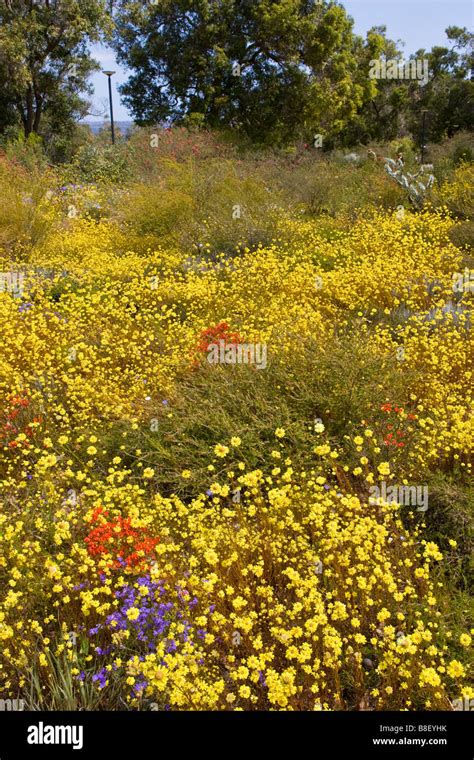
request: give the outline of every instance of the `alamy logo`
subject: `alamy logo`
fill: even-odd
[[[15,298],[19,298],[23,296],[24,288],[24,272],[17,272],[11,271],[9,272],[0,272],[0,292],[6,292],[12,294]]]
[[[474,293],[474,270],[467,269],[466,267],[463,273],[456,272],[452,275],[453,287],[453,292],[459,293],[463,293],[468,292]]]
[[[453,700],[452,704],[453,710],[458,711],[474,711],[474,699],[463,696],[462,698],[458,698]]]
[[[378,485],[374,485],[369,488],[370,495],[369,499],[369,503],[376,503],[379,498],[388,503],[396,503],[402,506],[416,506],[418,512],[425,512],[428,508],[428,486],[410,486],[388,485],[384,480]]]
[[[44,725],[42,721],[38,725],[29,725],[27,740],[28,744],[37,745],[49,744],[50,745],[71,745],[74,750],[83,748],[83,726],[62,726]]]
[[[411,80],[418,81],[424,85],[428,84],[429,76],[428,59],[414,59],[406,61],[395,59],[372,59],[369,63],[369,78],[373,79],[394,80]]]
[[[267,364],[267,348],[266,344],[255,343],[226,343],[225,339],[221,339],[216,343],[210,343],[207,349],[208,353],[207,359],[210,364],[255,364],[257,369],[265,369]]]
[[[24,699],[0,699],[0,711],[22,711],[25,709],[24,704]]]

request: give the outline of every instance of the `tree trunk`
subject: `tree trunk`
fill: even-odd
[[[24,126],[25,136],[28,137],[31,133],[33,131],[34,119],[33,92],[32,85],[28,85],[26,97],[26,113],[25,117]]]
[[[38,134],[42,114],[43,98],[40,92],[35,88],[35,107],[36,105],[33,127],[33,131]]]

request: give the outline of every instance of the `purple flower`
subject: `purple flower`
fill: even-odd
[[[98,673],[93,675],[92,677],[92,681],[96,683],[98,682],[101,689],[105,687],[108,676],[108,672],[104,666]]]
[[[148,683],[145,679],[136,682],[133,687],[133,691],[137,694],[139,695],[147,687]]]
[[[104,637],[110,643],[110,635],[116,632],[127,630],[131,637],[131,641],[141,644],[141,654],[139,648],[137,655],[141,661],[145,658],[145,653],[156,652],[160,642],[164,642],[166,652],[171,653],[177,651],[181,643],[190,641],[192,635],[204,640],[207,631],[201,628],[196,631],[187,619],[189,609],[198,605],[199,601],[195,595],[188,602],[189,596],[180,585],[176,585],[177,599],[170,600],[169,591],[164,585],[163,581],[154,581],[148,573],[138,578],[134,583],[126,584],[115,591],[114,595],[119,604],[117,609],[107,616],[104,623],[97,624],[88,631],[89,636],[101,635],[101,639],[94,648],[97,656],[115,656],[117,645],[103,645]],[[93,676],[93,681],[102,687],[111,673],[103,669]],[[170,624],[180,621],[184,630],[173,638],[169,637]],[[138,609],[138,615],[131,620],[126,614],[132,607]],[[138,585],[148,588],[148,594],[142,595],[137,590]],[[137,681],[136,685],[139,691],[147,685],[139,686]],[[212,604],[210,612],[216,608]]]
[[[112,647],[105,648],[97,647],[96,650],[96,654],[101,655],[105,655],[109,654],[112,650]]]

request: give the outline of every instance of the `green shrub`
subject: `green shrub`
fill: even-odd
[[[43,171],[47,168],[48,164],[41,137],[33,133],[26,138],[22,130],[14,137],[4,139],[0,144],[4,151],[6,156],[12,163],[20,165],[30,172],[35,173]]]
[[[159,162],[160,176],[154,184],[135,183],[113,200],[113,213],[128,229],[137,233],[152,235],[162,244],[178,245],[191,254],[200,254],[211,257],[220,253],[235,254],[237,249],[253,248],[260,244],[269,243],[275,234],[278,211],[275,195],[266,189],[262,180],[245,175],[240,177],[235,162],[211,159],[201,163],[193,160],[180,162],[163,157]]]
[[[458,476],[455,483],[452,477],[438,473],[431,475],[428,483],[429,493],[429,507],[424,517],[426,525],[426,538],[437,542],[445,555],[445,559],[449,566],[449,576],[452,582],[462,589],[467,590],[472,587],[474,579],[474,489],[471,483],[460,484]],[[451,545],[452,540],[456,542],[455,546]]]
[[[408,372],[395,361],[387,362],[380,356],[367,356],[366,337],[352,333],[334,339],[331,344],[323,347],[310,340],[300,351],[282,361],[278,356],[278,335],[268,346],[266,369],[258,369],[253,365],[209,365],[204,356],[200,367],[192,371],[184,372],[174,396],[155,407],[147,407],[150,417],[137,432],[128,428],[127,440],[133,464],[135,448],[141,449],[144,464],[155,469],[160,493],[183,493],[189,496],[208,487],[210,474],[207,469],[210,452],[216,444],[229,441],[232,436],[239,436],[242,442],[235,455],[251,468],[259,467],[267,473],[276,463],[267,459],[268,447],[278,448],[275,431],[279,426],[285,429],[285,450],[291,456],[294,467],[311,468],[314,459],[313,448],[319,441],[314,431],[315,418],[324,419],[327,435],[336,443],[359,428],[363,419],[376,420],[381,415],[380,406],[391,393],[402,399]],[[194,475],[188,486],[181,476],[183,469],[190,469]],[[112,452],[120,439],[117,435],[108,442]],[[219,459],[211,477],[219,478]]]
[[[24,252],[43,239],[56,219],[56,212],[52,205],[48,203],[48,195],[56,185],[56,176],[48,169],[28,171],[16,160],[10,160],[4,156],[0,156],[0,193],[1,197],[0,210],[0,254],[8,254],[13,260],[23,259]]]
[[[122,185],[130,176],[130,168],[125,147],[118,145],[100,146],[97,141],[80,147],[71,163],[63,169],[64,182],[103,183],[114,185]]]

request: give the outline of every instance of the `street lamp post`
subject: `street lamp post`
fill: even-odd
[[[115,144],[115,136],[114,125],[113,110],[112,93],[111,78],[115,71],[102,71],[108,78],[109,101],[110,109],[111,128],[111,132],[112,144]]]

